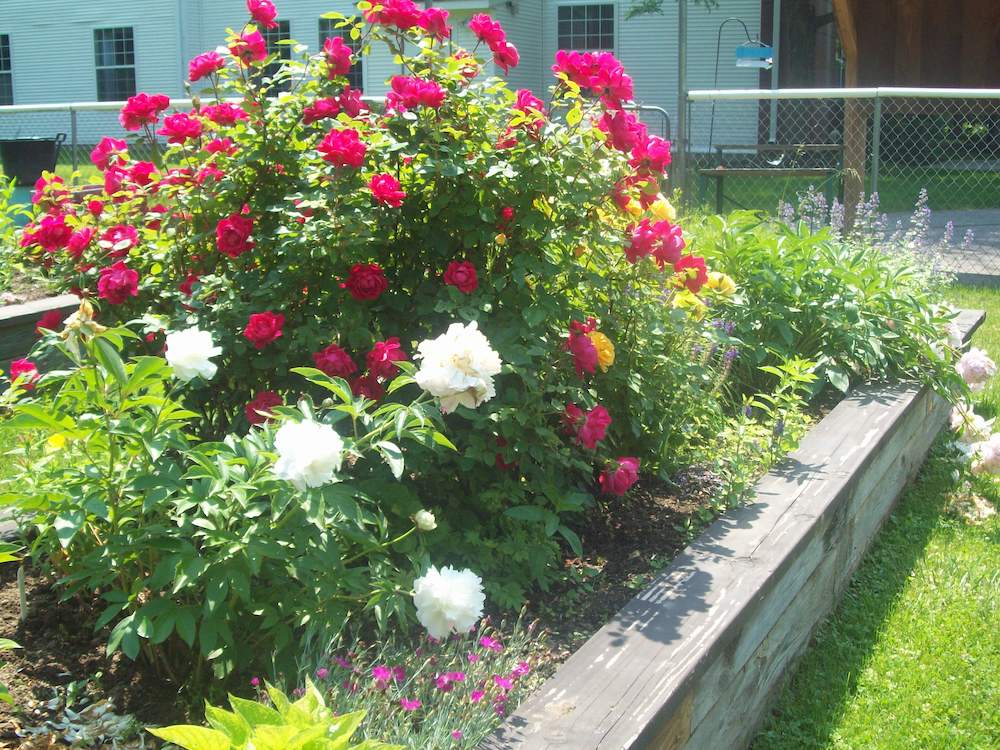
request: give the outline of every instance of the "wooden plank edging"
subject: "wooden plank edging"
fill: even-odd
[[[59,310],[68,314],[79,306],[80,300],[74,295],[67,294],[54,297],[45,298],[15,305],[0,307],[0,368],[6,369],[9,360],[25,357],[37,339],[35,328],[42,315],[52,310]]]
[[[779,462],[756,486],[756,502],[730,511],[711,525],[642,592],[596,633],[481,746],[481,750],[508,750],[644,748],[721,750],[746,747],[764,717],[784,673],[808,644],[812,630],[834,606],[879,527],[919,467],[948,414],[949,406],[931,391],[911,385],[873,385],[855,389],[805,436],[798,449]],[[963,311],[958,320],[967,341],[985,318],[981,311]]]

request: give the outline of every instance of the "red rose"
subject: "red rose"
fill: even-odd
[[[412,0],[381,0],[372,8],[363,12],[364,19],[370,23],[377,23],[388,26],[395,26],[401,30],[406,30],[415,26],[419,23],[422,13]]]
[[[502,471],[509,471],[517,467],[517,461],[507,462],[505,459],[505,453],[504,449],[508,446],[508,441],[502,437],[497,436],[495,440],[496,444],[500,450],[495,453],[495,459],[494,464],[496,468]]]
[[[352,49],[340,36],[329,37],[324,41],[323,49],[326,59],[328,76],[331,78],[348,74],[352,65]]]
[[[138,162],[131,167],[128,171],[129,178],[138,186],[145,186],[150,184],[153,180],[152,176],[156,171],[156,166],[151,162]]]
[[[197,81],[216,72],[225,66],[225,60],[215,51],[211,51],[198,55],[189,62],[189,79],[192,83]]]
[[[90,245],[96,233],[95,229],[91,227],[82,227],[72,234],[69,239],[66,246],[67,253],[75,260],[79,260],[85,251]]]
[[[163,125],[156,133],[167,137],[168,143],[175,144],[182,144],[190,139],[197,138],[202,134],[203,127],[201,122],[186,113],[176,113],[165,118]]]
[[[138,233],[135,227],[128,225],[119,225],[108,228],[102,235],[97,245],[107,251],[111,258],[122,258],[126,256],[131,248],[138,244]]]
[[[61,248],[66,247],[73,233],[72,228],[65,223],[65,216],[59,214],[55,215],[47,214],[33,227],[26,227],[22,236],[21,245],[26,247],[35,244],[39,245],[48,252],[55,252]]]
[[[448,285],[454,286],[464,293],[469,294],[476,290],[478,286],[478,279],[476,270],[473,264],[468,261],[463,261],[459,262],[453,261],[449,263],[443,277],[444,283]]]
[[[282,398],[272,391],[260,391],[245,407],[245,414],[248,422],[252,425],[261,424],[268,421],[269,417],[265,415],[274,407],[284,404]]]
[[[363,376],[358,376],[350,381],[350,385],[352,392],[355,396],[362,396],[371,400],[376,401],[382,398],[385,394],[385,390],[374,374],[368,374]]]
[[[566,434],[575,434],[579,426],[583,421],[585,417],[584,412],[576,404],[571,402],[564,407],[563,422],[563,429]]]
[[[312,355],[316,367],[329,376],[346,378],[358,370],[357,366],[345,350],[335,344],[331,344],[322,350]]]
[[[323,119],[336,117],[341,110],[340,102],[335,98],[325,98],[316,100],[311,104],[306,106],[303,111],[303,124],[307,125]]]
[[[402,190],[399,182],[392,175],[385,173],[374,175],[369,182],[369,187],[376,202],[390,207],[397,208],[401,206],[407,194]]]
[[[574,361],[574,366],[578,376],[582,379],[585,373],[594,374],[599,360],[597,349],[593,342],[587,334],[596,329],[596,321],[591,316],[586,323],[571,322],[569,335],[564,347],[572,354]]]
[[[242,108],[227,102],[223,102],[218,104],[204,107],[201,110],[201,114],[206,117],[214,123],[220,125],[234,125],[237,121],[248,119],[249,116]]]
[[[324,160],[338,167],[348,167],[359,168],[363,165],[367,147],[361,140],[358,132],[352,128],[336,129],[331,130],[317,148]]]
[[[93,164],[102,171],[108,168],[109,164],[116,162],[124,162],[128,160],[127,144],[125,141],[108,137],[104,137],[92,151],[90,157]]]
[[[87,205],[87,209],[90,214],[96,218],[100,217],[103,211],[103,203],[100,201],[95,199],[88,202]]]
[[[210,141],[203,147],[203,150],[212,154],[223,154],[227,156],[233,156],[238,150],[238,148],[229,137],[224,138],[217,138]]]
[[[260,350],[282,336],[282,328],[285,320],[284,315],[280,313],[276,314],[270,311],[259,313],[251,314],[244,330],[244,337],[253,344],[256,349]]]
[[[577,431],[577,442],[584,447],[591,450],[596,450],[597,443],[605,439],[607,428],[611,425],[612,420],[606,408],[598,405],[588,412]]]
[[[217,237],[216,242],[218,251],[230,257],[236,258],[254,247],[254,243],[250,238],[253,228],[253,219],[238,213],[234,213],[225,219],[219,221],[217,225]]]
[[[519,53],[516,47],[511,43],[505,41],[493,51],[493,58],[496,65],[503,69],[504,73],[508,75],[510,67],[516,67],[519,62]]]
[[[43,329],[54,331],[59,330],[63,321],[63,314],[57,310],[50,310],[41,317],[36,325],[36,332],[39,336],[43,335]]]
[[[21,377],[21,387],[27,390],[34,390],[35,384],[40,377],[35,363],[26,359],[19,359],[11,362],[9,376],[12,382]]]
[[[500,44],[506,41],[506,34],[499,22],[496,21],[486,14],[476,14],[469,21],[468,26],[475,36],[486,44],[492,50]]]
[[[342,283],[341,287],[347,289],[353,298],[357,300],[375,300],[388,289],[388,283],[381,268],[376,264],[355,264],[351,269],[348,279]]]
[[[697,294],[708,279],[707,269],[704,259],[697,256],[689,255],[683,257],[674,264],[674,270],[682,282],[692,293]]]
[[[422,12],[418,21],[418,25],[426,32],[439,40],[443,40],[451,37],[451,28],[448,26],[447,21],[449,15],[448,11],[440,8],[431,7],[426,9]]]
[[[392,377],[400,370],[395,363],[399,361],[407,361],[407,356],[400,344],[398,337],[392,337],[384,341],[376,342],[373,348],[366,356],[366,365],[371,374],[377,377],[387,379]]]
[[[191,296],[193,292],[193,285],[199,281],[200,277],[198,274],[193,273],[189,273],[184,280],[179,284],[178,289],[186,296]]]
[[[255,30],[249,33],[245,32],[230,45],[229,49],[232,55],[236,58],[245,66],[255,62],[260,62],[266,59],[268,55],[266,42],[260,32]]]
[[[102,268],[99,272],[100,276],[98,282],[98,298],[106,299],[111,305],[123,304],[130,296],[134,297],[138,295],[137,284],[139,276],[137,272],[128,268],[123,261],[118,261],[110,267]]]
[[[353,89],[348,85],[345,85],[341,93],[336,99],[342,111],[350,117],[354,118],[363,112],[367,112],[367,105],[363,102],[361,90]]]
[[[445,90],[435,82],[414,77],[394,76],[390,81],[391,90],[386,96],[386,105],[389,110],[403,111],[420,106],[435,108],[441,107],[445,97]]]
[[[624,495],[635,483],[638,479],[639,459],[634,457],[620,457],[615,468],[608,467],[599,477],[599,484],[603,492],[619,496]]]
[[[275,19],[277,18],[277,10],[271,0],[247,0],[247,9],[251,16],[253,21],[269,29],[277,28],[278,25]]]
[[[144,93],[140,93],[127,100],[120,113],[119,120],[124,129],[130,131],[140,130],[144,125],[154,125],[158,120],[160,112],[168,108],[170,104],[169,97],[163,94],[151,95]]]

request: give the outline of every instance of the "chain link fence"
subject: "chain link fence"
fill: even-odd
[[[788,213],[796,211],[801,202],[813,215],[822,206],[831,222],[853,222],[856,214],[863,214],[873,230],[881,228],[888,237],[915,236],[907,230],[913,222],[927,227],[920,240],[944,270],[1000,284],[1000,90],[908,89],[819,89],[691,91],[689,97],[688,170],[681,178],[687,200],[707,210],[722,212],[738,208]]]

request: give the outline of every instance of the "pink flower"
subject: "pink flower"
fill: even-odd
[[[130,296],[135,297],[138,293],[137,284],[139,276],[137,272],[128,268],[123,261],[118,261],[111,266],[99,270],[98,293],[99,298],[107,300],[109,304],[116,305],[124,303]]]
[[[429,7],[422,12],[418,21],[418,25],[426,32],[439,40],[443,40],[451,37],[451,29],[447,22],[449,14],[447,10],[434,7]]]
[[[363,165],[367,147],[361,140],[358,131],[352,128],[340,129],[335,128],[331,130],[317,148],[322,155],[323,159],[337,167],[348,167],[359,168]]]
[[[469,21],[468,27],[478,39],[486,44],[492,51],[497,46],[505,42],[506,38],[505,32],[500,24],[487,14],[476,14]]]
[[[517,48],[511,43],[506,41],[493,50],[493,56],[494,62],[498,67],[502,68],[505,74],[508,74],[511,67],[516,67],[519,62],[519,54]]]
[[[444,89],[435,82],[414,77],[400,76],[394,76],[390,82],[391,91],[386,96],[387,108],[399,111],[403,111],[421,106],[436,108],[440,107],[444,101],[445,93]]]
[[[334,343],[311,356],[317,368],[332,377],[346,378],[358,370],[357,366],[345,350]]]
[[[229,48],[231,54],[245,66],[265,60],[268,54],[266,41],[258,30],[242,33],[239,38],[232,42]]]
[[[307,125],[324,119],[337,117],[341,109],[339,101],[335,98],[330,97],[316,100],[311,104],[306,106],[303,111],[303,123]]]
[[[216,238],[217,249],[222,253],[232,258],[236,258],[254,247],[254,242],[250,239],[253,229],[253,219],[238,213],[233,213],[228,217],[219,221],[217,225]]]
[[[336,98],[342,111],[350,117],[355,118],[362,113],[368,111],[367,105],[363,102],[361,90],[353,89],[348,85],[345,85],[341,93]]]
[[[66,201],[69,196],[69,192],[62,187],[64,183],[62,178],[54,175],[48,178],[44,176],[40,177],[35,183],[35,189],[31,197],[32,204],[37,205],[50,202],[56,205],[60,205]]]
[[[449,692],[452,690],[454,683],[464,682],[467,676],[462,672],[447,672],[449,673],[438,674],[435,678],[435,685],[438,690],[442,692]]]
[[[543,102],[528,89],[519,89],[516,93],[516,99],[513,109],[529,114],[538,112],[538,116],[532,123],[532,127],[540,127],[544,122],[545,107]]]
[[[167,137],[168,143],[177,144],[182,144],[188,140],[200,137],[203,127],[201,122],[186,113],[178,113],[166,117],[161,128],[156,133]]]
[[[600,97],[606,106],[613,109],[620,109],[623,103],[633,98],[632,79],[625,74],[623,65],[610,53],[596,53],[561,50],[556,53],[556,60],[551,70],[558,75],[562,74],[582,88]]]
[[[326,60],[328,77],[343,76],[348,74],[352,66],[352,58],[353,52],[350,46],[339,36],[326,38],[323,47]]]
[[[470,294],[478,288],[478,279],[475,266],[470,261],[463,261],[459,262],[453,261],[449,264],[443,276],[444,283],[455,287],[464,294]]]
[[[485,695],[485,690],[478,689],[474,690],[470,693],[470,701],[474,703],[478,703]]]
[[[394,363],[407,360],[407,356],[402,348],[398,337],[391,337],[384,341],[376,342],[372,349],[366,356],[366,365],[371,374],[377,377],[387,379],[396,375],[400,368]]]
[[[108,137],[104,137],[91,152],[90,157],[93,164],[102,171],[108,168],[109,164],[114,163],[123,163],[127,161],[128,157],[127,145],[125,141]]]
[[[352,267],[347,280],[341,284],[351,295],[355,300],[375,300],[388,289],[388,283],[379,265],[371,263],[372,264],[356,264]]]
[[[22,245],[26,246],[32,244],[40,245],[43,249],[49,252],[54,252],[66,246],[73,233],[72,228],[65,223],[65,217],[61,214],[46,214],[35,227],[25,229],[22,239]]]
[[[672,161],[671,148],[671,142],[654,135],[649,137],[635,146],[632,151],[632,157],[629,161],[630,166],[638,171],[656,174],[662,174]]]
[[[95,199],[88,202],[87,205],[87,209],[90,214],[96,218],[100,217],[103,211],[103,203],[100,201]]]
[[[381,384],[375,375],[370,373],[365,375],[356,377],[349,381],[349,384],[352,392],[355,396],[364,397],[374,401],[380,400],[385,394],[385,389]]]
[[[11,362],[9,375],[11,382],[20,379],[20,384],[23,389],[27,391],[33,390],[36,382],[40,379],[40,375],[38,371],[35,363],[26,359],[18,359]]]
[[[260,350],[282,336],[282,330],[285,318],[283,314],[267,311],[251,314],[244,330],[244,336],[256,349]]]
[[[464,734],[459,730],[453,730],[451,733],[452,738],[457,741],[463,740]]]
[[[243,120],[248,119],[248,115],[242,108],[227,102],[223,102],[218,104],[206,106],[201,109],[201,114],[216,124],[221,125],[233,125],[239,120]]]
[[[328,677],[329,673],[328,669],[324,667],[321,667],[316,670],[315,674],[317,679],[324,680]]]
[[[608,136],[607,141],[608,145],[625,153],[629,153],[647,140],[647,128],[632,114],[621,109],[614,112],[605,112],[598,123],[598,128]]]
[[[50,310],[43,314],[36,325],[35,331],[39,336],[43,335],[43,329],[52,331],[59,330],[64,318],[63,314],[57,310]]]
[[[161,112],[169,107],[170,103],[169,97],[163,94],[151,95],[144,93],[139,93],[129,98],[119,114],[119,121],[124,129],[130,131],[140,130],[144,125],[152,125],[156,123]]]
[[[569,432],[575,434],[577,443],[590,450],[595,450],[598,442],[602,441],[605,437],[607,428],[612,422],[611,418],[605,407],[599,405],[585,414],[579,407],[571,403],[566,405],[564,412],[564,421]]]
[[[144,161],[135,163],[128,171],[128,176],[136,186],[144,187],[150,184],[153,180],[152,176],[156,171],[156,164]]]
[[[246,6],[254,22],[268,29],[277,28],[278,25],[276,21],[277,11],[271,0],[247,0]]]
[[[473,652],[467,652],[467,660],[471,663],[475,663],[479,661],[480,657],[479,655]]]
[[[204,151],[213,154],[223,154],[227,156],[234,156],[238,149],[231,138],[216,138],[208,142],[204,147]]]
[[[587,334],[596,329],[596,322],[594,318],[588,318],[587,323],[571,322],[569,335],[564,347],[570,352],[574,360],[574,366],[578,376],[583,379],[585,373],[594,374],[599,360],[598,352],[593,342]]]
[[[349,670],[353,670],[353,665],[351,661],[338,655],[333,657],[333,661],[341,668]]]
[[[258,687],[261,683],[260,679],[257,677],[252,677],[250,680],[250,685],[255,688]]]
[[[511,680],[507,678],[503,677],[499,675],[494,675],[493,680],[494,684],[499,688],[505,692],[503,693],[509,692],[513,688],[513,684]]]
[[[410,712],[414,711],[421,707],[422,704],[420,700],[416,699],[411,700],[403,697],[400,701],[400,705],[405,711]]]
[[[601,490],[609,494],[620,496],[624,495],[635,483],[638,479],[639,459],[634,457],[620,457],[615,468],[609,467],[603,471],[599,478],[599,483]]]
[[[130,225],[119,225],[108,228],[102,235],[97,245],[108,252],[111,258],[123,258],[128,254],[129,250],[138,244],[138,233],[136,228]]]
[[[479,645],[490,651],[497,652],[501,652],[505,649],[499,640],[486,636],[484,636],[479,639]]]
[[[531,670],[530,665],[524,661],[520,661],[514,668],[511,673],[511,679],[517,679],[523,677],[529,674]]]
[[[215,51],[210,51],[198,55],[189,62],[189,80],[193,83],[222,69],[225,65],[225,61],[219,53]]]
[[[88,247],[90,246],[96,233],[96,229],[89,227],[82,227],[73,233],[69,238],[66,245],[67,253],[75,260],[79,260]]]
[[[421,10],[410,0],[379,0],[372,9],[364,11],[363,16],[368,23],[376,23],[387,26],[394,26],[404,31],[418,25],[422,15]]]
[[[386,173],[381,173],[373,176],[369,182],[369,187],[376,202],[393,208],[397,208],[401,206],[406,196],[398,180],[390,174]]]
[[[380,690],[384,690],[388,687],[389,683],[392,679],[392,673],[390,669],[387,665],[377,665],[371,669],[371,675],[376,684],[376,688]]]
[[[262,424],[270,419],[267,415],[273,407],[284,404],[282,398],[277,394],[271,391],[260,391],[245,407],[245,415],[248,422],[252,425]]]
[[[708,279],[707,269],[704,259],[697,256],[689,255],[683,257],[674,264],[674,270],[682,282],[692,293],[697,294]]]

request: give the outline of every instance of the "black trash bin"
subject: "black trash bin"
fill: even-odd
[[[0,141],[0,161],[2,161],[4,173],[8,179],[13,177],[17,186],[33,186],[44,171],[55,171],[60,148],[66,138],[65,133],[60,133],[54,138],[23,138]]]

